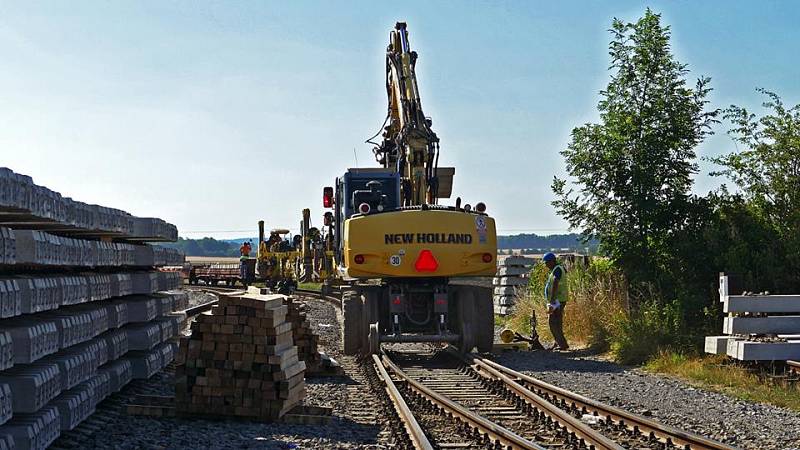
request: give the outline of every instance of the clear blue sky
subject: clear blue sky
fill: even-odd
[[[419,52],[418,73],[424,108],[441,140],[442,162],[457,167],[455,192],[468,202],[486,201],[503,234],[531,231],[543,234],[565,231],[567,225],[554,214],[549,187],[553,174],[563,174],[562,151],[573,127],[596,119],[598,92],[608,81],[608,29],[613,17],[635,21],[649,5],[672,27],[674,52],[691,69],[691,76],[712,76],[712,106],[760,105],[756,86],[776,90],[788,104],[800,103],[800,65],[797,60],[800,43],[800,3],[787,1],[625,2],[240,2],[104,1],[0,2],[0,165],[33,176],[37,182],[80,200],[121,208],[135,214],[161,217],[176,224],[186,237],[254,235],[257,220],[263,218],[270,227],[297,225],[302,207],[312,207],[315,223],[321,220],[321,189],[350,166],[375,164],[365,139],[375,133],[385,117],[384,54],[388,33],[398,19],[408,21],[412,47]],[[703,156],[733,149],[724,127],[698,151]],[[717,184],[702,173],[696,181],[700,193]]]

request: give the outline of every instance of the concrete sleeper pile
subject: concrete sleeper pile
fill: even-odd
[[[158,266],[183,264],[183,256],[171,249],[142,244],[148,241],[176,240],[177,228],[159,219],[133,217],[123,211],[80,203],[37,185],[29,178],[0,167],[0,342],[0,449],[44,449],[55,441],[63,430],[71,430],[93,413],[98,403],[136,378],[148,378],[172,361],[175,351],[175,338],[185,317],[172,311],[177,307],[184,309],[188,302],[186,294],[179,290],[182,283],[179,273],[158,270]]]

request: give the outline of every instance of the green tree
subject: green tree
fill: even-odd
[[[777,94],[763,89],[757,90],[768,98],[762,105],[770,111],[760,118],[743,107],[733,105],[724,111],[724,117],[730,121],[733,127],[729,132],[735,143],[743,145],[743,149],[710,160],[723,168],[711,175],[725,176],[739,188],[740,194],[730,197],[724,189],[721,196],[727,199],[728,211],[738,208],[737,219],[729,224],[736,225],[733,231],[752,230],[744,238],[751,242],[756,236],[764,243],[751,251],[762,255],[760,270],[768,272],[772,279],[771,283],[761,277],[753,277],[753,281],[760,281],[760,285],[771,284],[775,289],[784,290],[800,288],[797,274],[800,273],[800,104],[788,109]],[[743,245],[728,241],[734,249]],[[754,272],[758,268],[744,272]]]
[[[710,78],[699,78],[693,88],[687,84],[688,66],[677,61],[670,51],[670,27],[662,25],[660,16],[647,9],[643,17],[634,23],[626,23],[614,18],[610,32],[611,79],[599,102],[600,123],[588,123],[572,130],[572,139],[566,150],[562,151],[572,183],[555,177],[552,186],[556,199],[553,204],[559,214],[567,220],[572,228],[581,230],[583,235],[600,240],[602,250],[622,268],[634,288],[646,286],[660,292],[666,279],[664,272],[677,265],[671,259],[671,245],[681,238],[681,230],[687,228],[687,218],[694,206],[690,193],[692,177],[698,170],[694,148],[710,133],[719,111],[706,111]]]
[[[724,169],[711,175],[725,175],[738,187],[749,201],[783,232],[796,234],[800,226],[800,104],[787,109],[777,94],[761,89],[757,90],[770,99],[763,103],[763,107],[771,109],[773,113],[759,117],[742,107],[733,105],[724,111],[724,117],[730,120],[734,128],[729,131],[735,142],[744,145],[746,149],[710,159]]]

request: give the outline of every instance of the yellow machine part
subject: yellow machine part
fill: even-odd
[[[447,210],[408,210],[381,213],[351,218],[345,221],[343,237],[344,241],[344,262],[347,276],[356,278],[494,276],[496,272],[496,257],[497,249],[495,221],[487,216]],[[428,264],[417,264],[420,258],[425,258]],[[431,264],[430,255],[436,262]]]
[[[502,330],[500,334],[500,338],[503,343],[510,343],[514,340],[515,335],[514,331],[506,328]]]

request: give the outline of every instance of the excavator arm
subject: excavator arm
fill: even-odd
[[[439,139],[431,128],[431,120],[424,115],[415,72],[417,53],[410,50],[407,28],[405,22],[398,22],[390,33],[390,37],[386,55],[386,84],[388,100],[388,114],[383,134],[383,141],[373,149],[378,162],[386,168],[394,170],[401,175],[401,205],[406,206],[413,206],[425,204],[435,204],[440,196],[449,197],[449,184],[446,190],[446,195],[440,195],[439,189],[440,175],[438,167]],[[449,175],[451,181],[453,170],[445,170],[445,175]]]

